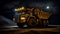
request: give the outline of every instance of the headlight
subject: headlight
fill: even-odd
[[[25,20],[26,18],[25,17],[21,17],[21,20]]]
[[[26,9],[24,7],[20,7],[20,8],[15,9],[15,11],[20,11]]]

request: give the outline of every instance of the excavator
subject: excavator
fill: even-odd
[[[19,9],[21,10],[16,11],[19,12],[21,11],[21,13],[24,12],[26,13],[19,15],[19,19],[18,24],[20,24],[19,27],[21,24],[24,25],[26,27],[44,27],[48,26],[49,21],[48,20],[49,18],[52,14],[48,12],[43,11],[42,9],[36,8],[23,8],[22,6],[22,10],[20,7]]]

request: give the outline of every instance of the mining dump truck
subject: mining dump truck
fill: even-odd
[[[27,12],[24,14],[19,15],[19,23],[18,21],[19,26],[28,27],[43,27],[48,26],[48,22],[49,24],[48,19],[52,14],[48,12],[46,12],[40,9],[36,8],[25,8],[24,12],[25,11]],[[23,12],[23,11],[22,10],[22,12]]]

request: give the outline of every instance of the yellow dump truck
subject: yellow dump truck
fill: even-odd
[[[31,8],[29,9],[30,8],[26,9],[27,11],[27,13],[23,14],[22,13],[19,17],[19,24],[26,24],[31,27],[33,26],[33,27],[38,25],[39,27],[39,25],[42,26],[43,25],[44,26],[48,25],[48,19],[52,14],[48,12],[46,12],[40,9],[36,8]],[[24,9],[24,11],[25,11],[25,10]],[[33,14],[34,14],[34,15],[33,16]]]

